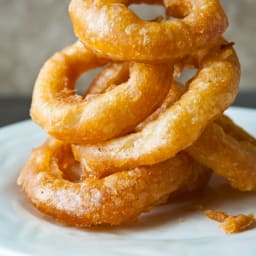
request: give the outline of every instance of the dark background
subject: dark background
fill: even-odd
[[[29,111],[31,100],[31,98],[26,97],[1,97],[0,100],[0,126],[2,126],[10,124],[15,122],[24,120],[30,118],[29,115]],[[240,92],[234,104],[232,105],[244,107],[256,108],[256,92]]]

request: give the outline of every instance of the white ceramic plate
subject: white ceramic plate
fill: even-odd
[[[218,223],[210,220],[204,216],[203,211],[188,211],[189,206],[198,203],[209,209],[220,209],[232,213],[256,213],[256,193],[244,193],[233,190],[221,179],[216,180],[211,183],[210,187],[203,196],[172,205],[160,207],[147,214],[143,215],[139,222],[133,225],[107,229],[81,230],[60,225],[49,218],[43,216],[28,203],[24,195],[16,185],[16,180],[19,172],[29,155],[32,148],[41,144],[47,135],[30,121],[25,121],[0,129],[0,160],[1,164],[0,181],[0,255],[34,255],[38,256],[95,255],[186,255],[256,255],[256,229],[230,236],[224,234],[218,227]],[[231,117],[250,132],[256,136],[256,110],[237,108],[232,108],[227,112]]]

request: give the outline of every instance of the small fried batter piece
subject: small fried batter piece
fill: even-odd
[[[247,214],[249,215],[242,214],[234,215],[230,215],[224,212],[220,211],[205,210],[205,214],[206,216],[211,219],[221,223],[220,228],[222,229],[228,234],[238,233],[255,227],[256,223],[256,221],[253,214]]]

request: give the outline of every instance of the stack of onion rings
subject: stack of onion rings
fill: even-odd
[[[69,11],[75,33],[79,37],[79,41],[57,53],[47,61],[41,70],[34,88],[31,109],[31,118],[52,136],[41,146],[34,150],[17,180],[35,207],[65,224],[82,227],[88,227],[98,225],[116,225],[136,220],[140,214],[168,201],[168,197],[202,190],[207,185],[212,172],[225,177],[233,187],[247,191],[256,190],[256,140],[222,114],[233,102],[238,92],[240,76],[240,65],[232,44],[221,37],[228,24],[225,14],[217,0],[190,0],[102,1],[71,0]],[[127,7],[134,3],[163,4],[169,19],[158,18],[152,21],[143,21]],[[76,94],[75,84],[81,74],[97,67],[104,67],[99,75],[93,80],[83,96]],[[172,78],[180,74],[185,66],[196,68],[198,73],[183,86]]]

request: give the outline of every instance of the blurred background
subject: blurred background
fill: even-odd
[[[1,55],[0,60],[0,95],[1,123],[3,119],[4,109],[8,104],[12,107],[11,114],[15,116],[15,112],[19,111],[15,118],[20,120],[28,116],[28,111],[33,85],[40,68],[47,58],[55,52],[72,43],[75,39],[69,19],[68,14],[68,6],[69,0],[0,0],[0,51]],[[250,99],[243,100],[245,104],[252,100],[251,92],[256,91],[256,49],[255,45],[256,39],[256,21],[255,17],[256,5],[256,0],[220,0],[229,18],[230,25],[226,33],[226,37],[235,43],[235,47],[237,51],[241,62],[242,68],[241,93],[246,94]],[[162,8],[147,8],[139,6],[135,6],[136,11],[140,13],[143,18],[152,18],[162,13]],[[24,106],[21,114],[20,106]],[[6,120],[7,124],[13,120]]]

